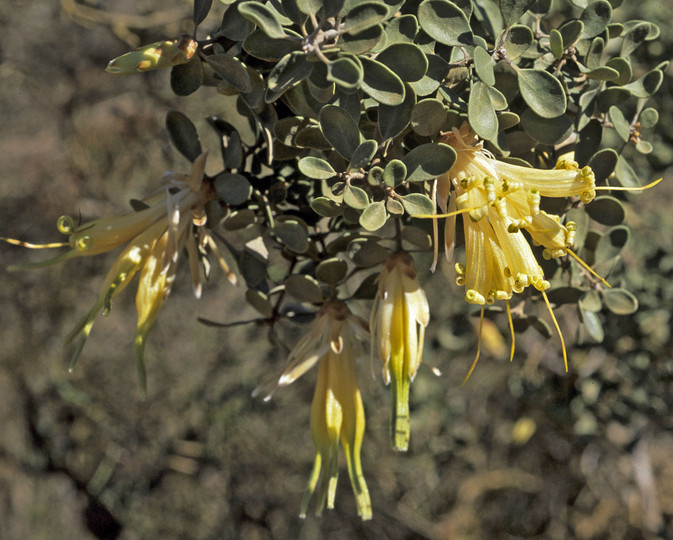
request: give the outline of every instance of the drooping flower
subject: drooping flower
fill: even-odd
[[[394,254],[386,261],[378,279],[378,290],[371,313],[370,326],[372,332],[373,346],[377,346],[380,357],[384,365],[383,371],[384,381],[392,386],[391,443],[395,450],[404,451],[408,449],[410,431],[409,390],[422,359],[425,328],[429,321],[429,309],[426,296],[417,279],[417,274],[412,257],[405,253],[399,252]]]
[[[550,285],[534,255],[529,241],[521,231],[526,230],[534,243],[544,247],[543,255],[547,258],[558,257],[570,253],[576,227],[571,221],[563,225],[559,216],[546,213],[540,209],[541,197],[567,197],[578,196],[586,204],[594,198],[596,191],[594,174],[589,167],[579,168],[576,162],[569,159],[560,159],[553,170],[545,170],[511,164],[497,160],[484,150],[482,142],[465,126],[446,135],[446,142],[456,150],[457,158],[449,172],[438,178],[437,190],[440,207],[444,212],[449,211],[448,220],[453,221],[458,213],[462,214],[465,234],[466,264],[456,264],[457,283],[466,288],[465,301],[483,306],[505,299],[509,315],[509,298],[531,285],[541,292],[548,306],[548,301],[544,292]],[[447,257],[452,250],[453,235],[445,235]],[[549,309],[562,341],[564,360],[567,368],[565,347],[557,322]],[[453,225],[447,225],[447,231],[452,231]],[[468,377],[476,363],[476,358]]]
[[[133,51],[124,54],[110,61],[106,68],[106,72],[116,75],[131,75],[139,72],[152,71],[186,63],[194,56],[198,48],[198,43],[189,36],[184,35],[177,39],[165,40],[140,47]]]
[[[230,281],[235,282],[235,276],[230,271],[205,226],[205,204],[215,197],[212,185],[204,181],[205,153],[194,161],[190,174],[185,175],[169,172],[164,176],[165,186],[158,192],[142,201],[144,208],[132,214],[96,220],[75,227],[73,218],[62,217],[57,221],[60,232],[70,235],[67,243],[36,245],[4,238],[7,242],[33,248],[70,246],[69,250],[50,260],[10,267],[9,271],[42,267],[78,257],[96,255],[125,246],[106,275],[99,295],[93,306],[69,334],[66,342],[80,336],[70,363],[70,369],[74,368],[99,313],[107,314],[110,310],[111,300],[125,289],[136,275],[140,273],[136,302],[138,317],[135,345],[135,355],[142,393],[147,393],[144,363],[144,351],[146,339],[159,311],[170,292],[175,276],[179,252],[185,247],[188,253],[195,295],[199,297],[201,293],[199,258],[205,255],[206,246],[213,250]]]
[[[310,501],[317,488],[319,498],[316,507],[316,514],[320,515],[325,507],[333,509],[338,477],[338,450],[340,441],[345,453],[349,476],[356,501],[357,511],[364,521],[372,518],[372,509],[368,490],[362,471],[360,454],[365,427],[364,409],[355,374],[355,360],[362,355],[362,341],[369,338],[366,322],[353,315],[342,301],[333,301],[324,305],[312,323],[309,331],[291,352],[288,359],[289,365],[280,378],[278,385],[283,386],[291,383],[318,363],[318,377],[311,408],[311,431],[316,451],[314,466],[302,501],[300,516],[305,518]]]

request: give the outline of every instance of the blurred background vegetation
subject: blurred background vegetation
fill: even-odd
[[[148,343],[149,398],[141,403],[131,349],[136,319],[132,294],[122,295],[107,319],[98,322],[74,374],[65,370],[71,350],[61,340],[91,304],[112,257],[103,256],[18,274],[0,273],[0,539],[111,538],[534,538],[627,539],[673,537],[673,342],[670,331],[673,296],[673,216],[666,200],[672,196],[673,126],[671,67],[653,106],[661,112],[650,156],[631,156],[641,179],[666,178],[655,190],[625,197],[633,237],[624,257],[626,286],[639,297],[640,310],[627,318],[604,313],[606,337],[603,345],[577,334],[577,314],[571,309],[557,309],[570,348],[570,372],[565,375],[557,337],[548,342],[530,330],[518,337],[514,363],[507,362],[506,319],[486,327],[486,351],[468,384],[459,386],[476,350],[476,319],[443,274],[424,276],[432,314],[424,363],[440,368],[441,377],[421,369],[412,391],[412,441],[408,455],[393,454],[388,445],[388,393],[366,363],[361,366],[362,391],[369,420],[362,457],[374,507],[374,520],[362,523],[357,516],[344,469],[335,510],[303,521],[298,518],[299,502],[314,458],[308,420],[313,381],[310,376],[275,394],[269,403],[251,397],[252,389],[282,368],[281,351],[267,343],[264,327],[244,326],[223,330],[198,324],[197,316],[228,323],[245,318],[248,308],[237,290],[216,274],[199,302],[193,299],[184,267]],[[126,213],[129,199],[155,190],[165,169],[187,171],[188,163],[170,147],[163,123],[167,110],[179,109],[195,121],[208,148],[205,115],[229,110],[231,102],[206,88],[190,99],[174,97],[167,86],[168,71],[118,79],[103,72],[108,60],[134,47],[190,30],[191,1],[121,0],[95,2],[11,0],[0,3],[0,234],[35,242],[60,240],[54,222],[64,212],[88,218]],[[643,70],[671,57],[673,6],[660,0],[624,1],[614,19],[642,18],[660,24],[663,38],[642,47]],[[10,246],[0,248],[0,268],[45,256]],[[282,339],[292,346],[301,329],[287,326]],[[217,3],[210,16],[215,25],[225,6]],[[567,0],[555,0],[555,9],[570,10]]]

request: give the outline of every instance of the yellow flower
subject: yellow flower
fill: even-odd
[[[304,519],[311,498],[317,487],[319,498],[315,514],[320,515],[325,507],[333,509],[338,477],[338,450],[340,441],[346,455],[349,476],[355,497],[358,513],[364,521],[372,518],[372,509],[368,490],[362,471],[360,453],[365,427],[365,418],[363,405],[355,374],[355,359],[362,353],[360,341],[369,338],[365,322],[353,315],[342,301],[334,301],[322,306],[308,333],[297,345],[289,355],[289,365],[279,380],[279,386],[290,384],[318,362],[318,378],[311,408],[311,431],[316,451],[314,466],[302,501],[300,516]]]
[[[429,321],[429,310],[426,296],[419,284],[413,260],[410,255],[400,252],[391,256],[386,262],[378,278],[378,290],[371,313],[370,326],[374,340],[373,346],[377,345],[380,357],[384,364],[383,374],[386,384],[392,383],[391,445],[397,451],[407,451],[410,434],[409,389],[422,360],[425,328]]]
[[[450,171],[439,178],[437,188],[440,208],[448,214],[447,234],[445,239],[447,258],[453,250],[453,221],[458,213],[463,215],[466,257],[465,265],[456,264],[457,283],[466,288],[465,301],[483,306],[505,299],[509,316],[509,298],[531,285],[542,292],[562,341],[564,360],[567,368],[566,354],[562,336],[544,291],[550,286],[532,251],[531,245],[520,230],[525,229],[535,244],[544,246],[543,257],[550,258],[570,254],[576,257],[571,249],[576,227],[572,221],[562,225],[560,217],[540,210],[541,197],[566,197],[579,196],[582,202],[589,203],[595,196],[596,190],[594,174],[589,167],[580,168],[570,159],[560,159],[553,170],[544,170],[510,164],[497,160],[483,149],[483,143],[465,126],[446,135],[446,142],[456,150],[457,159]],[[468,375],[472,372],[478,358],[478,354]]]
[[[32,248],[70,246],[68,251],[50,260],[13,266],[8,270],[17,270],[41,267],[77,257],[95,255],[126,245],[106,275],[101,291],[93,306],[70,333],[66,341],[72,340],[79,334],[79,340],[70,363],[71,371],[79,357],[98,314],[109,312],[112,299],[125,289],[139,271],[140,275],[136,299],[138,318],[135,345],[135,354],[142,394],[147,393],[144,363],[144,348],[147,335],[155,320],[158,312],[170,292],[175,276],[179,251],[186,247],[189,257],[195,295],[199,298],[201,291],[199,260],[207,245],[214,251],[231,282],[235,282],[235,278],[226,265],[204,225],[205,221],[204,205],[214,197],[212,186],[203,180],[206,154],[202,155],[193,162],[190,176],[171,173],[165,175],[166,186],[155,194],[142,201],[147,207],[135,213],[119,217],[95,220],[75,228],[72,218],[62,217],[58,220],[58,230],[69,235],[68,243],[35,245],[8,239],[2,240]]]
[[[197,50],[199,44],[189,36],[184,35],[177,39],[166,40],[143,46],[133,51],[120,56],[110,61],[105,71],[115,75],[130,75],[140,72],[156,70],[186,63],[193,57]]]

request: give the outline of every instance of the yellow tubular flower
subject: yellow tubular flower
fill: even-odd
[[[368,489],[363,475],[360,456],[365,427],[364,409],[355,374],[355,358],[362,355],[361,341],[369,337],[365,322],[350,313],[345,304],[339,301],[332,301],[323,306],[305,337],[297,344],[289,356],[289,365],[279,379],[279,386],[289,385],[318,362],[318,377],[311,408],[311,431],[316,451],[314,466],[301,505],[300,517],[305,518],[310,501],[317,487],[318,493],[316,514],[320,515],[325,507],[333,509],[338,476],[338,449],[340,441],[346,455],[349,476],[356,500],[357,511],[364,521],[372,518],[372,510]]]
[[[186,63],[193,57],[198,48],[198,43],[188,36],[184,35],[177,39],[167,40],[143,46],[133,51],[120,56],[110,61],[105,71],[115,75],[130,75],[140,72],[156,70]]]
[[[425,293],[418,283],[416,271],[413,260],[408,254],[400,252],[393,255],[387,260],[378,278],[379,287],[371,313],[370,324],[374,341],[384,365],[383,374],[386,384],[392,383],[391,443],[394,450],[407,451],[410,435],[409,389],[422,360],[425,328],[429,321],[429,308]]]
[[[214,242],[205,228],[204,205],[215,196],[211,185],[203,180],[207,154],[203,154],[194,161],[190,175],[167,173],[164,177],[167,186],[143,201],[148,207],[129,215],[96,220],[75,228],[72,218],[60,217],[57,226],[61,232],[69,235],[68,243],[39,245],[29,244],[11,239],[2,239],[13,244],[34,248],[70,246],[70,250],[50,260],[9,267],[13,270],[41,267],[76,257],[100,254],[125,245],[105,277],[101,291],[93,306],[68,335],[66,342],[80,336],[70,363],[70,370],[74,368],[99,313],[108,314],[112,300],[140,273],[136,302],[138,321],[135,343],[135,354],[142,395],[146,395],[146,382],[144,366],[144,351],[146,338],[171,288],[175,275],[179,252],[187,246],[195,295],[200,296],[201,286],[198,258],[205,250],[206,245],[213,246]],[[222,258],[216,253],[230,281],[236,281]]]
[[[576,227],[574,223],[561,224],[561,217],[540,210],[541,197],[578,197],[586,204],[594,198],[596,191],[594,175],[589,167],[579,168],[577,162],[564,158],[560,159],[553,170],[544,170],[510,164],[497,160],[483,148],[483,143],[465,126],[446,135],[444,141],[456,150],[457,159],[450,171],[437,179],[438,205],[451,221],[459,212],[463,217],[465,236],[466,264],[456,264],[457,283],[465,287],[466,301],[483,306],[505,299],[512,329],[509,302],[513,292],[519,293],[531,285],[542,293],[558,331],[558,325],[544,292],[550,285],[534,255],[530,243],[521,230],[526,230],[535,244],[543,246],[545,258],[559,257],[568,254],[579,260],[571,250]],[[446,238],[446,247],[451,246],[453,238]],[[453,235],[452,224],[446,228]]]

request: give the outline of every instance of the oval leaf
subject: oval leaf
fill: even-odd
[[[623,223],[625,219],[626,213],[622,203],[614,197],[607,195],[597,197],[586,206],[585,210],[590,217],[595,221],[604,225],[611,226],[619,225]]]
[[[301,173],[309,178],[321,180],[330,178],[336,176],[336,172],[328,162],[323,159],[311,156],[309,156],[301,159],[298,163],[298,167]]]
[[[248,200],[252,192],[252,187],[247,178],[240,174],[223,172],[218,175],[214,181],[215,190],[219,198],[228,205],[238,205],[242,204]]]
[[[400,134],[407,126],[410,120],[413,108],[416,103],[416,96],[414,90],[408,85],[406,85],[404,99],[402,103],[396,106],[392,106],[381,104],[378,111],[378,123],[379,131],[383,140],[390,139]]]
[[[277,39],[285,37],[285,33],[279,21],[276,16],[275,12],[264,4],[257,2],[250,1],[244,2],[238,5],[239,13],[244,17],[259,27],[268,37]]]
[[[545,71],[541,71],[534,69],[523,69],[518,72],[518,81],[519,89],[524,100],[535,113],[544,118],[555,118],[563,114],[566,110],[567,100],[563,87],[556,77]]]
[[[498,122],[495,110],[492,105],[488,88],[483,82],[477,81],[473,86],[469,96],[468,109],[468,118],[470,125],[479,136],[483,139],[489,140],[495,138],[498,132]]]
[[[628,315],[634,313],[638,308],[638,300],[630,291],[619,288],[607,289],[603,290],[603,300],[605,305],[609,310],[618,315]]]
[[[363,212],[360,216],[359,221],[360,225],[369,231],[376,231],[384,225],[387,217],[385,206],[383,201],[378,201],[370,204]]]
[[[349,161],[354,152],[360,144],[361,138],[360,132],[356,124],[346,111],[338,107],[329,105],[322,108],[319,116],[320,128],[325,138],[341,156]]]
[[[285,283],[285,291],[301,302],[316,303],[321,302],[323,298],[322,291],[319,284],[314,278],[304,275],[296,274],[288,277]]]
[[[407,176],[406,180],[412,182],[431,180],[441,175],[449,170],[453,165],[456,159],[456,151],[451,147],[442,143],[427,143],[414,148],[406,154],[402,160],[407,169]]]
[[[410,216],[423,215],[429,215],[434,213],[435,209],[435,205],[429,197],[423,194],[417,193],[412,193],[402,197],[402,204],[405,210]]]
[[[386,105],[393,106],[402,104],[405,97],[405,86],[401,79],[391,70],[387,66],[375,60],[364,57],[360,58],[364,71],[364,75],[361,88],[370,96],[380,103]]]
[[[471,45],[473,42],[473,35],[467,18],[464,12],[455,4],[447,0],[424,0],[418,8],[418,19],[422,29],[431,37],[437,41],[446,45],[453,46],[460,46]]]
[[[169,133],[171,140],[178,151],[190,161],[192,162],[203,153],[196,128],[192,122],[183,114],[177,111],[171,111],[167,114],[166,121],[166,127]]]
[[[405,82],[414,82],[420,80],[425,74],[428,68],[428,60],[423,52],[417,45],[409,43],[398,43],[389,46],[377,55],[376,59],[389,68]]]

